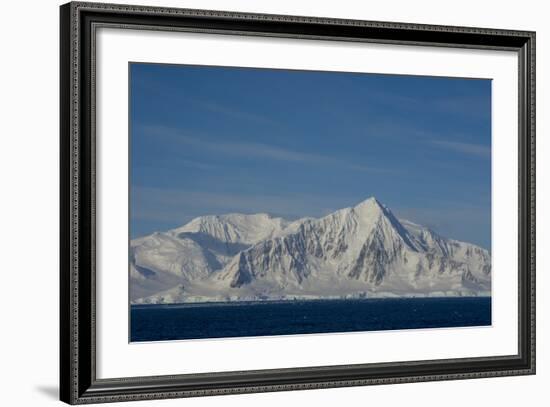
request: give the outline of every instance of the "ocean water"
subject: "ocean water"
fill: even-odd
[[[410,298],[404,299],[319,300],[299,301],[221,303],[166,305],[131,305],[130,338],[131,342],[169,340],[256,336],[319,333],[367,331],[452,327],[481,326],[491,325],[491,298]]]

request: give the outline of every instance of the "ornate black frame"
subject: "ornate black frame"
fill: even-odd
[[[75,404],[303,389],[531,374],[535,373],[535,32],[304,17],[74,2],[61,6],[60,71],[61,170],[60,315],[60,399],[68,403]],[[518,238],[519,250],[519,348],[517,355],[426,361],[381,363],[198,374],[102,379],[96,379],[95,316],[95,51],[94,43],[95,28],[107,25],[130,29],[167,30],[344,41],[352,41],[516,51],[519,57],[519,234]]]

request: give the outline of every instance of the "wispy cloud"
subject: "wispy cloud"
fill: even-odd
[[[432,106],[435,110],[451,114],[474,118],[481,118],[490,119],[490,98],[485,98],[473,96],[461,96],[463,97],[442,98],[434,101]]]
[[[373,122],[369,123],[363,127],[365,133],[370,137],[374,137],[388,139],[392,142],[397,141],[400,143],[404,143],[415,144],[419,141],[427,139],[436,135],[418,125],[408,122],[399,122],[397,119],[392,121],[387,121]]]
[[[183,91],[177,95],[178,105],[183,104],[208,111],[214,113],[223,115],[232,119],[246,121],[258,124],[282,126],[280,123],[264,114],[257,113],[253,113],[245,109],[239,109],[234,106],[205,100],[205,98],[189,96]],[[140,74],[132,77],[133,85],[143,90],[160,98],[164,97],[166,93],[173,90],[173,84],[168,85],[171,89],[167,89],[167,83],[163,80],[159,80],[158,77],[148,75],[141,71]]]
[[[421,93],[414,96],[403,95],[385,91],[379,91],[371,92],[370,96],[376,99],[377,103],[384,104],[391,108],[397,108],[417,112],[431,111],[449,115],[466,117],[476,119],[490,118],[490,99],[482,97],[478,95],[448,96],[429,97]]]
[[[429,140],[430,144],[444,149],[452,151],[469,155],[476,156],[484,158],[490,158],[491,154],[491,148],[488,146],[477,144],[470,143],[458,142],[439,140]]]
[[[191,168],[202,170],[214,170],[218,168],[217,166],[197,161],[185,159],[178,160],[178,162],[182,165],[186,167]]]
[[[370,137],[386,138],[394,142],[398,142],[404,144],[415,145],[420,144],[433,146],[440,149],[482,158],[491,158],[491,147],[486,145],[456,141],[435,139],[438,135],[436,133],[411,125],[403,125],[396,123],[384,123],[382,124],[370,124],[364,128]],[[456,135],[458,140],[463,137]]]
[[[388,112],[395,111],[416,112],[422,114],[429,112],[434,115],[441,114],[467,118],[476,120],[483,119],[490,119],[490,92],[471,89],[472,81],[478,82],[483,80],[461,79],[457,78],[453,79],[470,83],[465,86],[466,91],[451,90],[451,92],[437,92],[438,84],[445,87],[451,78],[423,78],[424,82],[423,87],[413,92],[403,92],[403,87],[392,87],[366,86],[361,96],[363,109],[373,106],[384,106]],[[338,78],[343,88],[352,93],[356,92],[358,83],[355,78],[349,76]],[[409,76],[412,84],[421,77]],[[350,109],[339,110],[338,113],[345,115]],[[397,76],[403,79],[408,76]],[[429,89],[436,90],[430,93]],[[342,104],[347,103],[343,99]],[[380,76],[382,80],[385,75]],[[426,92],[424,87],[428,88]]]
[[[214,113],[221,114],[234,119],[241,120],[264,125],[275,125],[279,127],[280,123],[266,116],[256,113],[251,113],[250,111],[242,109],[236,109],[236,108],[217,103],[203,101],[196,99],[187,101],[197,107],[199,107]]]
[[[396,171],[388,169],[373,167],[363,164],[353,163],[343,159],[327,155],[298,151],[262,143],[242,142],[231,142],[233,143],[211,141],[204,137],[199,137],[192,135],[188,131],[162,126],[142,126],[141,129],[144,133],[156,137],[161,137],[172,142],[185,144],[191,146],[198,147],[205,150],[238,157],[254,158],[313,165],[334,166],[344,169],[355,171],[382,173],[393,173]]]

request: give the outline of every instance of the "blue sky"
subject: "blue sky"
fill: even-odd
[[[196,216],[234,212],[249,213],[265,212],[289,218],[323,215],[344,207],[352,206],[374,195],[398,216],[430,227],[442,235],[478,244],[490,250],[491,164],[491,80],[386,75],[131,63],[130,68],[131,129],[130,224],[132,238],[182,225]]]

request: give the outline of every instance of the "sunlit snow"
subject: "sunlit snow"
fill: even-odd
[[[425,227],[403,220],[398,220],[389,209],[374,198],[370,198],[353,207],[342,209],[318,219],[306,218],[292,222],[265,214],[233,214],[199,217],[179,228],[132,240],[130,250],[130,294],[132,303],[177,303],[192,302],[334,298],[455,296],[488,296],[491,290],[491,258],[488,251],[475,245],[442,237]]]

